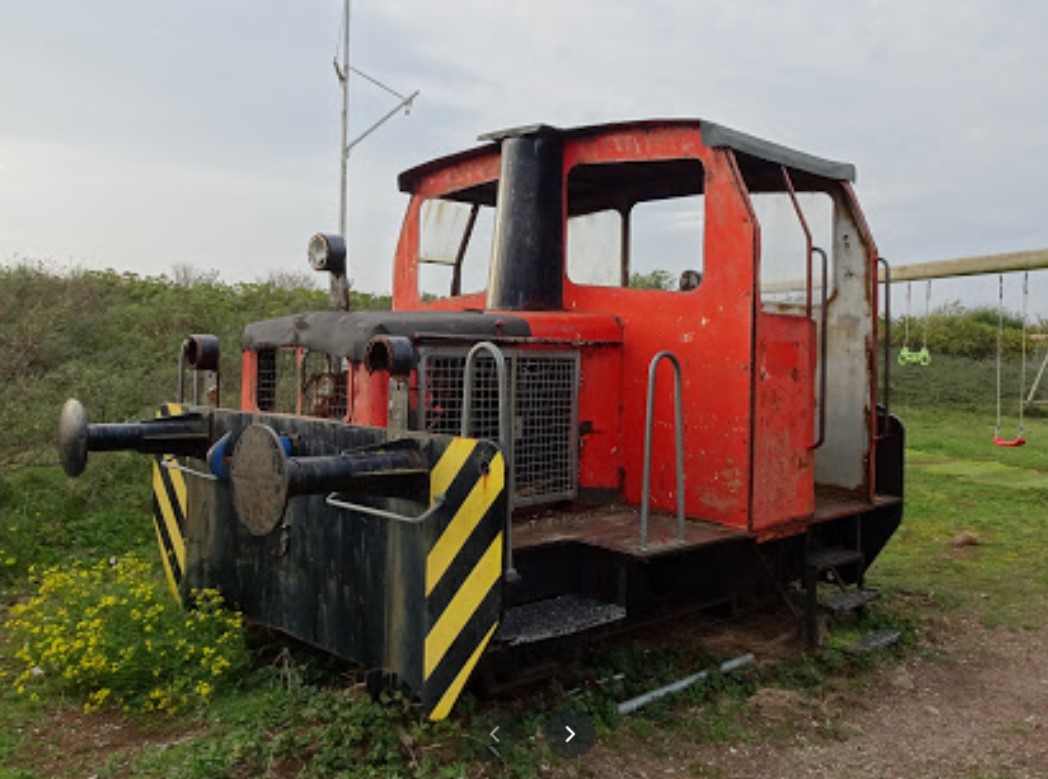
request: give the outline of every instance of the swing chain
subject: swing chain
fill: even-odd
[[[998,293],[998,323],[996,369],[996,394],[997,416],[995,428],[994,443],[999,446],[1014,447],[1025,445],[1024,408],[1024,394],[1027,356],[1026,337],[1029,271],[1025,271],[1023,279],[1021,314],[1021,361],[1019,391],[1018,432],[1016,438],[1009,441],[1000,438],[1002,423],[1002,376],[1004,313],[1004,290],[1003,273],[999,274]]]
[[[911,313],[911,302],[912,282],[908,280],[906,288],[906,314],[903,319],[904,323],[904,339],[903,348],[908,352],[909,340],[909,332]]]
[[[1025,271],[1023,277],[1022,296],[1021,343],[1021,361],[1019,395],[1019,436],[1022,437],[1024,433],[1024,403],[1027,359],[1027,346],[1026,341],[1028,290],[1029,271]]]
[[[898,356],[898,361],[901,366],[912,365],[928,366],[931,362],[931,357],[927,344],[928,318],[930,311],[931,289],[931,280],[928,280],[925,301],[926,305],[922,333],[922,346],[920,350],[913,350],[909,349],[910,333],[910,321],[912,317],[912,281],[907,281],[906,292],[906,314],[903,318],[904,330],[904,342]]]
[[[930,307],[932,291],[932,282],[930,278],[926,283],[925,306],[925,311],[923,323],[922,342],[922,350],[926,352],[928,343],[928,322],[930,315]]]

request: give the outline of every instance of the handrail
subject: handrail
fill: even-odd
[[[662,359],[669,359],[674,368],[675,422],[678,531],[678,541],[683,541],[685,524],[684,493],[683,440],[681,372],[679,360],[672,352],[665,350],[658,353],[652,358],[649,369],[646,410],[640,538],[640,551],[646,550],[647,546],[650,492],[651,442],[653,430],[654,402],[654,391],[657,366]]]
[[[885,322],[884,345],[884,392],[885,426],[889,425],[890,411],[890,367],[891,361],[890,357],[891,339],[891,296],[892,270],[889,261],[882,257],[878,257],[876,262],[883,267],[883,277],[885,288]],[[875,278],[874,282],[875,286],[877,282]]]
[[[812,247],[812,252],[820,254],[822,274],[820,325],[819,367],[820,371],[819,384],[819,410],[818,435],[811,448],[816,449],[820,448],[825,441],[826,423],[828,352],[828,288],[829,284],[828,273],[828,258],[826,252],[818,247]]]
[[[211,481],[217,481],[218,477],[212,474],[196,470],[182,465],[174,460],[163,458],[159,463],[161,467],[170,470],[177,470],[196,477]]]
[[[810,228],[799,202],[790,176],[785,166],[780,166],[790,199],[805,237],[806,249],[806,301],[805,310],[807,318],[812,318],[812,291],[813,281],[812,256],[815,249]],[[825,270],[823,274],[825,288]]]
[[[489,352],[495,362],[498,386],[499,442],[504,457],[506,476],[505,482],[506,502],[505,533],[505,575],[509,580],[519,578],[513,563],[512,530],[513,499],[515,491],[514,447],[512,432],[512,418],[508,400],[508,376],[505,357],[501,349],[491,341],[480,341],[471,348],[466,357],[464,368],[462,413],[460,432],[462,437],[470,437],[470,424],[473,388],[472,375],[473,365],[478,354],[483,351]]]
[[[446,497],[442,494],[435,496],[434,501],[423,513],[416,517],[412,517],[381,509],[337,499],[338,492],[332,492],[325,498],[325,503],[330,506],[353,511],[384,519],[411,524],[419,524],[424,522],[444,505]]]

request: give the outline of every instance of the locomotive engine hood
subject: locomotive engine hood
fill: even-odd
[[[532,329],[527,321],[519,317],[479,312],[385,311],[364,311],[350,312],[324,311],[298,314],[249,324],[245,329],[242,340],[243,350],[254,350],[284,347],[302,347],[359,362],[366,360],[370,346],[376,338],[395,337],[417,341],[432,336],[472,341],[504,337],[529,337]]]

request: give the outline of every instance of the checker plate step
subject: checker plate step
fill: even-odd
[[[512,646],[516,645],[534,643],[577,633],[624,619],[626,615],[626,608],[577,594],[568,594],[512,608],[507,611],[496,635],[497,640]]]
[[[894,644],[902,637],[900,631],[889,629],[882,629],[869,632],[857,639],[850,648],[850,651],[855,654],[864,654],[888,647]]]
[[[863,607],[880,597],[879,591],[872,589],[851,589],[839,592],[830,597],[820,600],[819,606],[835,614],[839,615],[854,611]]]
[[[864,562],[864,555],[861,551],[839,548],[826,548],[809,551],[804,558],[806,566],[819,572],[837,568],[841,566]]]

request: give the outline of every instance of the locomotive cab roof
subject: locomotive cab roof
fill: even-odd
[[[713,148],[729,148],[739,155],[741,164],[763,168],[769,163],[776,167],[774,180],[767,181],[767,190],[778,190],[781,186],[776,166],[784,166],[802,175],[797,183],[798,189],[822,189],[817,183],[807,178],[855,182],[856,170],[853,164],[824,158],[770,141],[713,122],[695,118],[632,121],[583,126],[565,129],[539,124],[518,127],[484,134],[478,139],[487,143],[462,152],[442,157],[411,168],[400,174],[398,181],[401,191],[411,193],[421,179],[432,172],[488,154],[504,140],[526,136],[544,135],[565,140],[621,132],[693,127],[699,130],[704,144]],[[493,205],[495,193],[494,187],[471,190],[470,201]],[[757,191],[764,188],[759,182],[765,177],[756,175]]]

